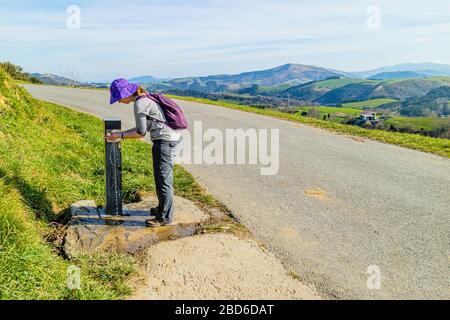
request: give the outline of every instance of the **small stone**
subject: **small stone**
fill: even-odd
[[[98,213],[96,205],[94,200],[83,200],[75,203],[71,205],[70,209],[70,213],[72,217],[84,215],[97,215]]]

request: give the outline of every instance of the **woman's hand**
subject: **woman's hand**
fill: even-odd
[[[105,135],[105,139],[108,141],[113,142],[120,139],[121,137],[121,133],[113,133]]]

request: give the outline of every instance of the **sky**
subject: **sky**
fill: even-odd
[[[450,1],[446,0],[246,0],[129,0],[125,1],[107,0],[53,0],[0,0],[0,61],[9,61],[22,66],[28,72],[52,73],[74,77],[82,81],[110,81],[115,78],[151,75],[160,78],[168,78],[242,72],[272,68],[287,63],[298,63],[322,66],[345,71],[359,71],[406,62],[430,62],[450,64]]]

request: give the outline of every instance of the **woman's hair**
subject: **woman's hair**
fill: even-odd
[[[139,86],[137,89],[137,90],[134,94],[134,96],[144,96],[148,94],[148,93],[143,87]]]

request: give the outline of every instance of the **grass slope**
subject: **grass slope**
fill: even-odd
[[[104,186],[104,154],[103,125],[101,120],[60,106],[35,100],[23,89],[19,87],[0,68],[0,299],[114,299],[121,298],[130,293],[130,289],[124,284],[124,280],[134,269],[135,262],[131,257],[122,255],[95,255],[82,257],[76,261],[67,261],[59,255],[59,228],[53,227],[63,220],[71,203],[81,199],[95,199],[99,204],[103,204]],[[128,141],[123,144],[123,180],[125,200],[129,202],[137,199],[140,193],[153,192],[154,188],[150,145],[139,141]],[[189,173],[177,166],[175,172],[175,185],[176,193],[201,203],[216,204],[215,200],[204,192]],[[80,265],[82,273],[82,290],[70,291],[66,285],[67,267],[72,264]]]
[[[234,104],[223,101],[214,101],[206,99],[171,95],[170,97],[176,99],[196,102],[224,107],[232,109],[263,115],[305,124],[330,130],[339,133],[368,138],[382,142],[393,144],[408,148],[427,152],[446,157],[450,157],[450,140],[429,137],[416,134],[382,131],[384,130],[373,130],[365,129],[360,127],[342,124],[329,121],[325,121],[308,117],[303,117],[297,114],[289,114],[274,110],[256,108],[248,106]]]
[[[419,117],[394,117],[386,120],[386,124],[391,124],[399,128],[407,128],[417,130],[424,130],[431,131],[439,128],[446,127],[450,127],[450,119],[448,118]]]
[[[370,109],[376,108],[382,105],[398,101],[399,100],[391,99],[372,99],[374,100],[369,100],[360,102],[346,103],[342,105],[344,108],[361,109],[367,108]]]

